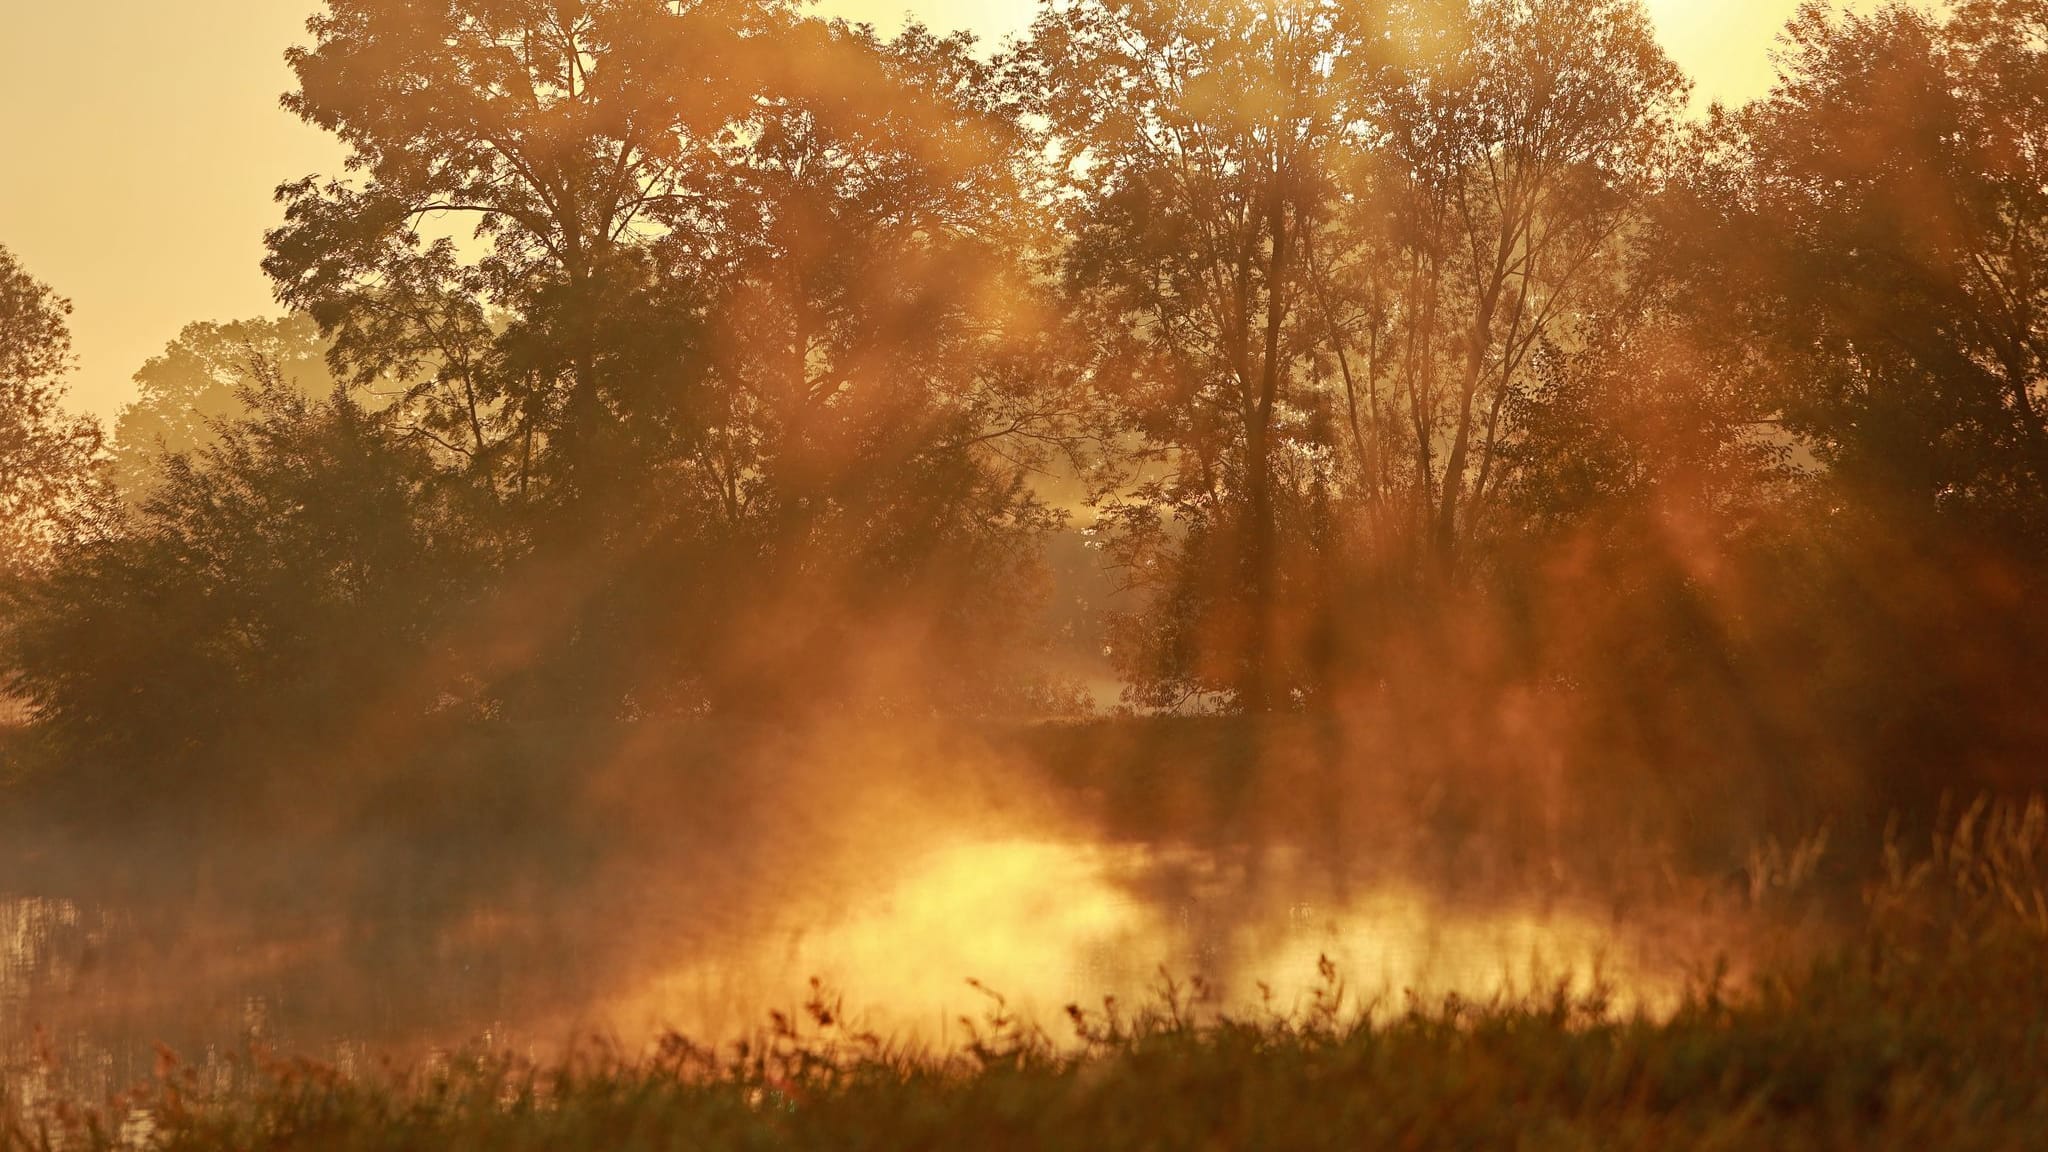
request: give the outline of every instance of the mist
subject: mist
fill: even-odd
[[[285,107],[347,151],[330,171],[282,176],[263,260],[282,318],[198,318],[137,374],[138,397],[108,429],[64,410],[70,303],[0,248],[0,1057],[106,1093],[146,1075],[156,1042],[212,1069],[261,1049],[344,1064],[473,1048],[559,1054],[596,1041],[646,1051],[672,1033],[726,1045],[803,1014],[943,1052],[1012,1017],[1067,1037],[1069,1016],[1191,995],[1206,1013],[1297,1014],[1337,994],[1365,1014],[1568,992],[1655,1020],[1697,991],[1848,940],[1874,870],[1975,798],[2039,792],[2048,730],[2037,705],[2048,451],[2042,202],[2023,83],[2041,64],[2008,2],[1798,16],[1770,95],[1702,117],[1638,2],[1046,4],[1029,30],[994,46],[912,24],[895,37],[779,4],[329,0],[292,51]]]

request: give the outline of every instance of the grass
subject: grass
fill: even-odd
[[[900,1049],[847,1028],[823,989],[799,1018],[774,1018],[756,1043],[713,1053],[673,1036],[649,1054],[628,1056],[601,1046],[544,1067],[488,1055],[352,1076],[305,1061],[265,1060],[229,1090],[207,1090],[197,1072],[168,1064],[137,1094],[98,1106],[9,1104],[5,1143],[12,1147],[215,1149],[802,1149],[1336,1149],[1383,1148],[1644,1149],[2031,1149],[2048,1133],[2048,806],[1982,803],[1952,819],[1927,851],[1893,848],[1869,889],[1863,926],[1823,954],[1781,964],[1740,989],[1704,979],[1669,1018],[1620,1017],[1598,997],[1558,992],[1511,1002],[1410,1004],[1394,1012],[1360,1013],[1332,967],[1311,1007],[1292,1015],[1219,1016],[1194,987],[1165,983],[1146,1009],[1074,1009],[1057,1036],[1006,1015],[998,999],[965,1046],[947,1053]]]

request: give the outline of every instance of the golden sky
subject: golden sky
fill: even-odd
[[[73,380],[72,405],[110,417],[132,392],[131,374],[189,321],[243,318],[276,311],[258,266],[262,233],[278,217],[270,192],[280,181],[334,168],[339,149],[277,107],[277,97],[290,83],[280,53],[300,37],[311,0],[101,0],[0,0],[0,44],[11,48],[0,74],[0,238],[34,274],[74,301],[73,331],[81,365]],[[1702,99],[1743,100],[1768,89],[1772,40],[1799,0],[1649,0],[1668,50],[1698,80]],[[893,26],[907,9],[938,27],[966,26],[990,38],[1021,28],[1033,7],[1029,0],[827,0],[822,9]]]

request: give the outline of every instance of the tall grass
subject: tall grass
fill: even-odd
[[[1932,845],[1915,851],[1893,840],[1860,927],[1819,956],[1779,963],[1740,987],[1702,978],[1668,1018],[1616,1014],[1597,988],[1478,1003],[1453,999],[1365,1012],[1326,963],[1321,987],[1300,1011],[1221,1014],[1198,984],[1163,980],[1151,1004],[1072,1009],[1056,1034],[1012,1015],[995,995],[961,1047],[943,1051],[904,1048],[849,1027],[832,995],[817,986],[804,1013],[774,1017],[754,1042],[713,1052],[673,1035],[645,1055],[599,1046],[544,1065],[486,1053],[352,1075],[307,1061],[258,1059],[226,1089],[168,1060],[148,1087],[96,1106],[9,1101],[4,1141],[9,1148],[318,1149],[1021,1149],[1600,1148],[2031,1149],[2048,1140],[2048,805],[1982,802],[1946,821]]]

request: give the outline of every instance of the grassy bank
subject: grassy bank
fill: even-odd
[[[904,1051],[846,1028],[825,996],[745,1047],[710,1053],[675,1037],[644,1057],[596,1049],[544,1067],[498,1057],[456,1057],[409,1070],[342,1071],[296,1060],[266,1060],[227,1090],[169,1062],[147,1088],[113,1103],[9,1101],[10,1146],[351,1149],[547,1149],[1776,1148],[2032,1149],[2048,1129],[2048,810],[2039,805],[1973,808],[1923,852],[1894,851],[1869,888],[1865,924],[1822,956],[1786,961],[1743,989],[1704,981],[1668,1019],[1618,1018],[1596,998],[1557,994],[1509,1003],[1410,1003],[1360,1013],[1334,970],[1305,1012],[1231,1018],[1208,1012],[1197,989],[1166,985],[1149,1009],[1076,1011],[1056,1033],[990,1012],[967,1047],[946,1053]]]

